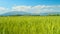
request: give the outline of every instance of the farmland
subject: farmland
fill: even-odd
[[[8,16],[6,17],[0,17],[0,34],[60,34],[60,16]]]

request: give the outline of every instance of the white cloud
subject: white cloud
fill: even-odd
[[[35,6],[16,6],[12,7],[12,10],[15,11],[19,11],[30,12],[35,13],[46,12],[53,12],[60,11],[60,5],[54,6],[42,5],[39,5]]]
[[[25,11],[26,12],[30,10],[31,8],[31,6],[14,6],[13,8],[12,6],[12,11]]]
[[[5,11],[6,9],[4,7],[0,7],[0,11]]]
[[[4,13],[8,11],[8,9],[4,7],[0,7],[0,14]]]
[[[34,10],[35,13],[44,12],[59,12],[60,11],[60,7],[58,6],[53,6],[44,5],[40,6],[36,6],[32,7],[36,10]]]

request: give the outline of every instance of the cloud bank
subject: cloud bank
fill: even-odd
[[[31,10],[31,6],[14,6],[13,8],[12,6],[12,11],[22,11],[26,12]]]
[[[1,7],[0,6],[0,11],[5,11],[6,9],[7,8]]]
[[[50,6],[52,5],[48,6],[50,5],[38,5],[34,6],[14,6],[10,8],[12,9],[3,8],[5,7],[0,7],[0,12],[5,12],[9,10],[12,11],[18,11],[29,12],[34,13],[47,12],[60,12],[60,5],[56,5]]]
[[[60,12],[60,5],[54,6],[42,5],[39,5],[35,6],[16,6],[11,9],[14,11],[19,11],[30,12],[35,13],[46,12]]]
[[[2,7],[0,7],[0,14],[8,12],[8,8]]]

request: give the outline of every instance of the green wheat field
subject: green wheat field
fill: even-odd
[[[6,17],[0,17],[0,34],[60,34],[60,16],[8,16]]]

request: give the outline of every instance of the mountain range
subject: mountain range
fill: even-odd
[[[1,16],[5,16],[16,15],[43,15],[54,14],[60,14],[60,12],[43,12],[38,14],[26,12],[20,11],[12,11],[10,12],[6,12],[8,13],[1,14]]]
[[[17,11],[10,11],[12,12],[8,12],[0,15],[5,16],[16,15],[29,15],[31,13],[20,11],[21,12]]]

